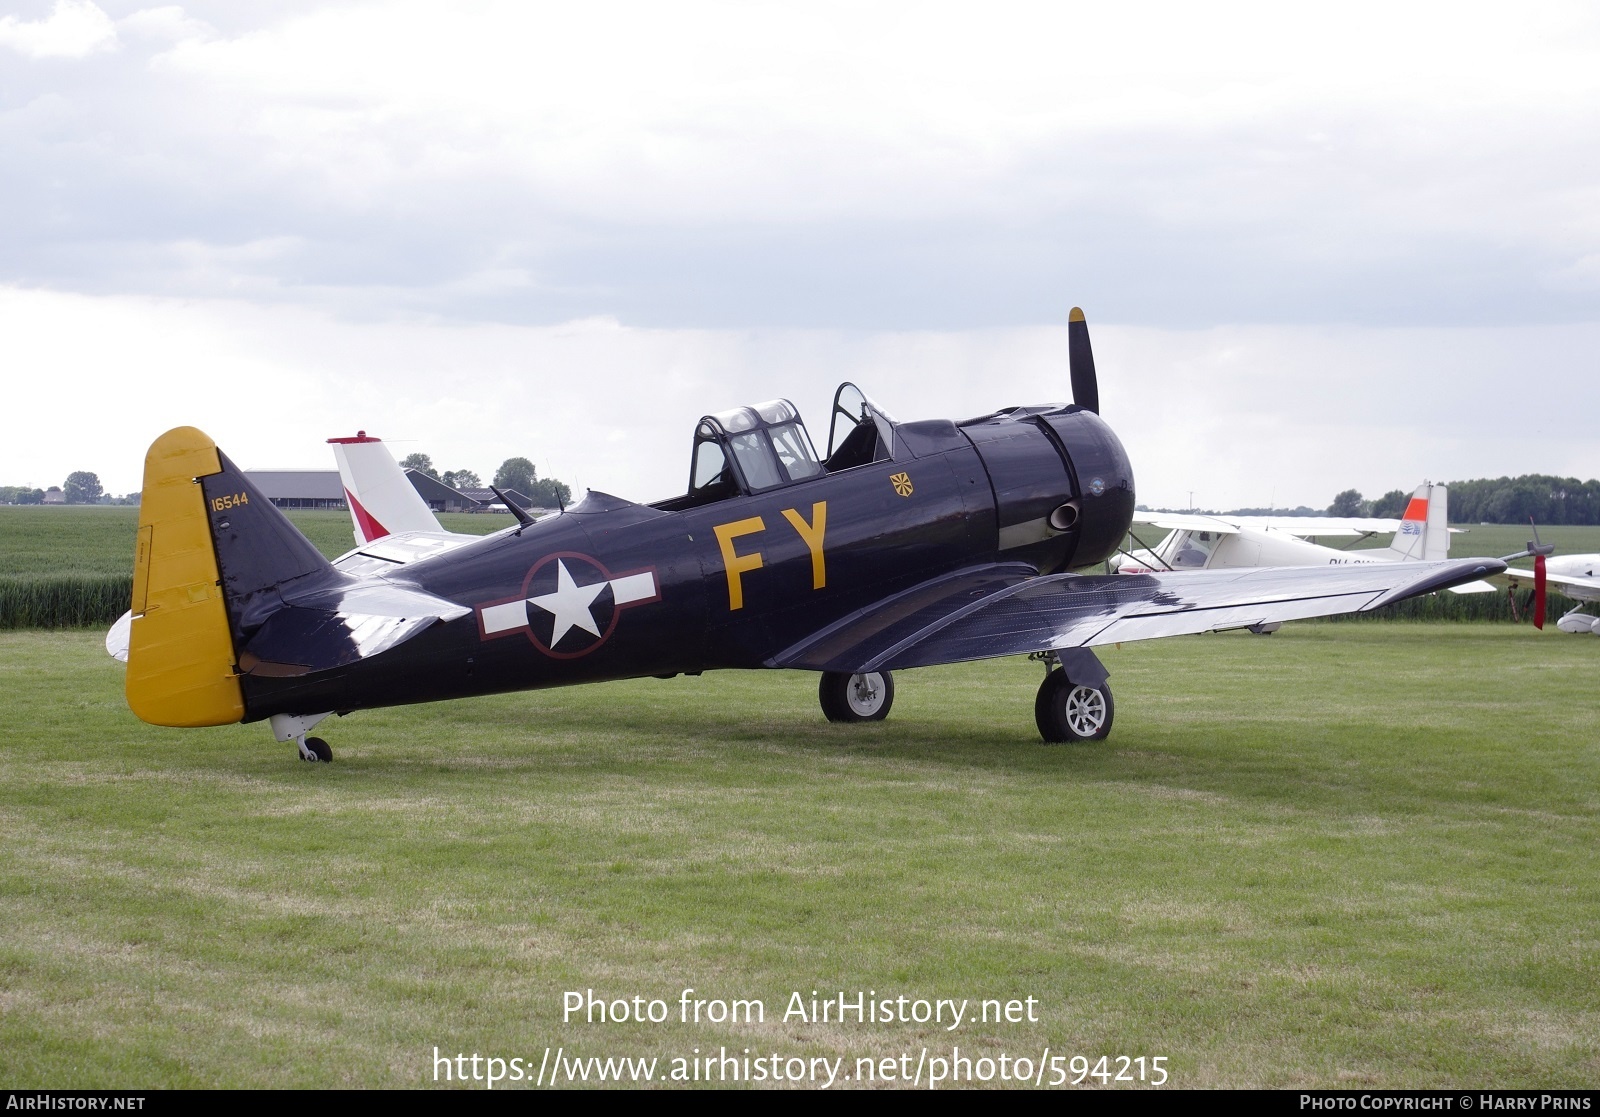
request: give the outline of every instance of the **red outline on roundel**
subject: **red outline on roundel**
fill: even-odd
[[[520,595],[483,603],[476,606],[480,640],[490,640],[514,635],[519,629],[508,629],[490,636],[483,632],[482,614],[485,608],[520,600],[526,602],[528,598],[527,590],[535,574],[551,561],[566,558],[580,560],[601,572],[608,583],[623,577],[649,572],[657,592],[653,597],[614,606],[612,616],[607,627],[593,643],[579,651],[563,653],[552,651],[534,636],[531,625],[522,626],[522,630],[533,645],[545,655],[558,659],[574,659],[588,655],[605,643],[615,628],[620,614],[623,609],[660,600],[660,583],[655,567],[644,567],[624,575],[615,575],[597,559],[583,552],[551,552],[542,557],[529,569],[522,582]]]
[[[603,575],[603,581],[609,583],[614,577],[603,564],[591,556],[576,552],[554,552],[544,556],[530,568],[522,584],[522,597],[526,600],[528,596],[526,592],[535,574],[552,561],[569,557],[581,560],[600,570]],[[562,659],[579,658],[592,652],[607,640],[615,627],[620,610],[614,606],[611,619],[606,628],[592,644],[577,652],[559,653],[547,647],[535,637],[531,625],[526,629],[527,637],[540,651],[553,658]]]

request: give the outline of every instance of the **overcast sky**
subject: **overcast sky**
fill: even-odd
[[[1594,5],[1242,5],[297,3],[184,5],[0,0],[0,416],[0,483],[58,484],[70,469],[93,469],[114,492],[137,488],[144,447],[167,426],[200,424],[243,466],[331,466],[323,438],[363,428],[487,477],[503,457],[522,453],[562,478],[646,500],[682,488],[693,421],[702,412],[785,394],[801,406],[819,439],[831,387],[854,378],[899,417],[959,416],[1066,396],[1065,311],[1083,305],[1096,343],[1105,412],[1133,453],[1141,500],[1156,505],[1320,505],[1351,484],[1372,495],[1422,481],[1527,472],[1600,475],[1600,18]]]

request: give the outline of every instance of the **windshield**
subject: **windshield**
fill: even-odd
[[[757,491],[781,484],[782,480],[765,431],[758,430],[732,436],[729,440],[733,452],[750,490]]]
[[[697,443],[691,486],[691,490],[699,490],[723,479],[726,469],[726,459],[719,442],[708,440]]]
[[[1174,549],[1168,561],[1172,567],[1180,569],[1187,568],[1204,568],[1221,537],[1218,533],[1206,531],[1184,531],[1176,533],[1177,537],[1172,544]]]
[[[816,459],[808,437],[798,422],[790,422],[770,428],[769,432],[779,461],[790,480],[800,480],[821,474],[824,468]]]

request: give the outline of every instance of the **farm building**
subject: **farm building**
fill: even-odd
[[[344,490],[337,470],[311,470],[266,469],[245,471],[245,476],[257,490],[279,508],[294,509],[323,509],[348,510]]]
[[[346,496],[338,470],[263,469],[245,471],[245,475],[257,489],[277,507],[289,509],[323,509],[348,510]],[[461,492],[414,470],[408,469],[404,473],[424,501],[434,512],[467,512],[484,511],[497,500],[488,489]]]

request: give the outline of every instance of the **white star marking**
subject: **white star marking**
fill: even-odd
[[[609,583],[603,580],[587,586],[578,586],[565,566],[564,561],[558,559],[558,586],[556,592],[528,599],[529,603],[553,615],[554,619],[553,632],[549,646],[553,649],[572,628],[579,627],[597,637],[602,634],[594,620],[591,609],[592,602]]]

